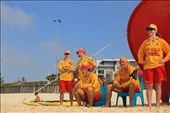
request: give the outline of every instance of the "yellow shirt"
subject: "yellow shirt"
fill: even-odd
[[[61,60],[58,65],[58,69],[60,73],[60,80],[68,81],[73,80],[73,72],[74,64],[72,60],[68,59],[66,60]],[[71,71],[62,73],[61,71],[65,68],[70,68],[73,70]]]
[[[153,40],[152,44],[149,39],[147,39],[143,42],[138,51],[138,63],[141,64],[142,64],[145,59],[146,63],[144,66],[144,69],[150,69],[158,67],[162,65],[164,65],[160,63],[161,59],[165,60],[165,62],[169,60],[170,60],[170,47],[168,43],[163,39],[158,37],[157,37]],[[166,55],[163,59],[163,52],[167,53],[166,54]]]
[[[95,73],[91,72],[90,71],[89,75],[86,75],[82,76],[82,77],[79,82],[80,82],[79,88],[84,88],[84,89],[89,87],[93,87],[95,90],[96,91],[100,91],[100,84],[98,78],[98,77]]]
[[[93,59],[87,56],[85,56],[79,60],[76,66],[76,70],[78,75],[78,78],[81,79],[82,75],[82,70],[80,68],[81,65],[87,65],[88,64],[95,68],[96,66],[96,64]]]
[[[113,83],[114,84],[118,84],[122,85],[123,89],[124,88],[128,87],[130,82],[134,82],[136,86],[140,87],[140,85],[139,80],[137,75],[137,79],[136,80],[129,76],[133,73],[133,70],[134,72],[135,68],[129,64],[128,65],[128,69],[124,71],[122,70],[124,69],[120,68],[117,74]]]

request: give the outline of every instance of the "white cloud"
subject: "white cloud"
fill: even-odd
[[[62,49],[60,44],[59,43],[51,42],[46,42],[44,44],[43,42],[40,46],[40,48],[41,48],[48,51],[53,52],[54,52],[55,50],[56,54],[61,54],[62,50],[60,49]]]
[[[38,58],[38,59],[32,55],[25,52],[21,51],[6,43],[4,43],[2,44],[1,55],[1,69],[3,77],[9,82],[10,81],[12,81],[19,76],[23,76],[29,79],[30,80],[37,80],[44,79],[44,75],[45,76],[49,73],[54,73],[56,70],[55,63],[52,62],[50,65],[50,63],[46,63],[45,61]]]
[[[2,3],[1,6],[1,19],[2,25],[12,27],[26,28],[30,27],[33,23],[33,20],[34,16],[29,14],[25,11],[22,9],[16,7],[12,7],[6,4]]]
[[[53,42],[45,42],[46,43],[42,43],[40,46],[41,48],[49,51],[53,51],[56,50],[56,44]]]
[[[31,61],[31,60],[30,56],[27,55],[22,53],[22,52],[17,51],[17,50],[12,47],[8,45],[3,43],[2,46],[2,52],[1,50],[2,54],[1,53],[2,57],[2,64],[11,65],[13,65],[15,67],[21,66],[21,67],[25,65],[30,63]]]
[[[31,55],[27,53],[20,51],[9,45],[10,44],[3,43],[2,46],[1,53],[1,57],[2,67],[5,66],[12,67],[10,68],[16,69],[22,71],[31,72],[35,72],[39,71],[43,68],[45,68],[45,65],[43,65],[43,62],[40,62]]]

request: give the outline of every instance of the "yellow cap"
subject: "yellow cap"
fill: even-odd
[[[151,30],[155,29],[157,32],[157,26],[155,24],[151,24],[145,29],[150,30]]]

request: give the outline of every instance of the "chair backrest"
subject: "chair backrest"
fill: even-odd
[[[138,76],[140,84],[140,86],[141,92],[144,88],[143,77],[142,76]]]
[[[170,98],[170,90],[168,93],[168,97]]]

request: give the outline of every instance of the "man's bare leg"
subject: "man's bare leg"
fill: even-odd
[[[72,90],[69,94],[70,102],[70,106],[73,106],[73,92]]]
[[[106,88],[106,107],[109,107],[110,102],[112,95],[112,84],[108,84]]]
[[[134,97],[135,89],[135,85],[132,81],[129,85],[129,104],[131,108],[132,106],[133,99]]]
[[[95,91],[93,87],[88,87],[87,89],[87,93],[89,105],[89,107],[93,106],[93,102],[95,97]]]
[[[83,90],[82,89],[78,89],[74,91],[74,95],[76,100],[78,104],[78,106],[82,106],[82,102],[81,104],[82,98],[85,99],[85,94]]]
[[[64,93],[65,92],[60,92],[60,105],[63,105]]]

